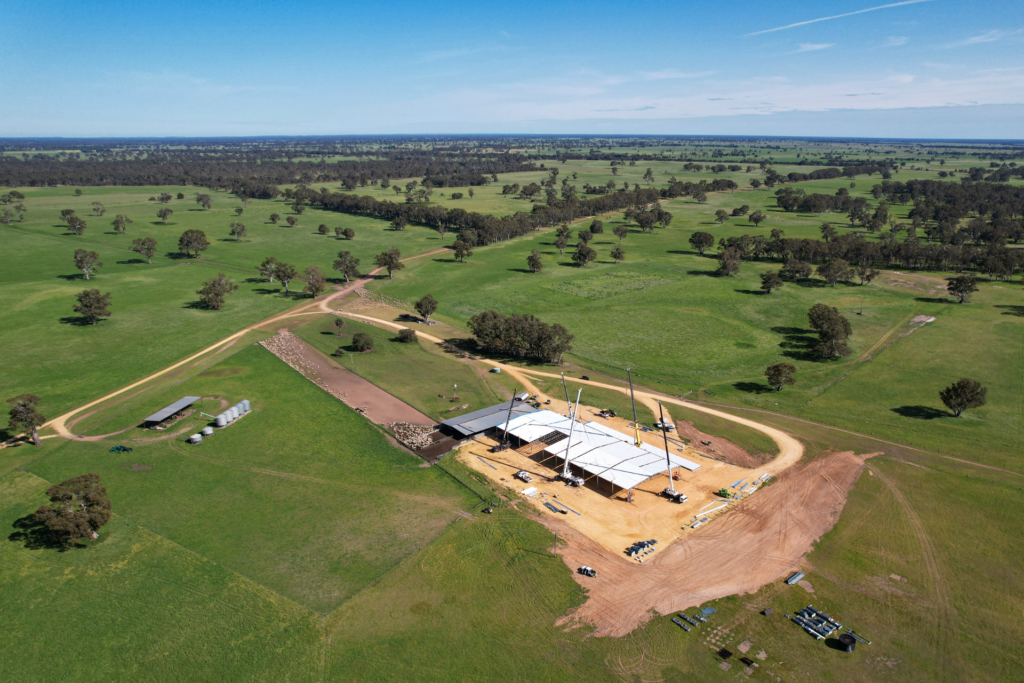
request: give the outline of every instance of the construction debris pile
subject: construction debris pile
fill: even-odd
[[[338,399],[347,403],[347,393],[334,390],[322,379],[318,377],[317,371],[303,357],[304,346],[300,339],[292,333],[287,331],[282,331],[276,335],[258,343],[311,381]]]
[[[792,616],[792,620],[817,639],[821,640],[832,635],[837,630],[843,626],[833,619],[828,615],[815,609],[810,605],[798,611],[797,614]]]
[[[429,446],[433,441],[431,435],[436,431],[436,427],[432,425],[415,425],[404,422],[393,422],[387,426],[393,434],[403,443],[412,449],[417,450]]]
[[[625,551],[629,557],[635,557],[639,562],[643,563],[643,557],[655,551],[655,547],[658,542],[654,539],[650,539],[636,542]]]

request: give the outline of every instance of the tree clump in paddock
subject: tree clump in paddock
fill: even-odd
[[[412,343],[416,341],[417,335],[415,331],[410,329],[404,329],[399,332],[398,341],[402,343]]]
[[[221,272],[217,277],[207,281],[196,293],[200,295],[200,301],[205,308],[212,310],[219,310],[223,306],[226,295],[237,291],[239,287]]]
[[[839,313],[838,309],[820,303],[815,305],[808,311],[808,316],[811,327],[818,333],[820,343],[814,350],[815,355],[824,359],[831,359],[849,356],[851,351],[846,342],[853,331],[848,320]]]
[[[83,316],[92,325],[96,325],[101,318],[110,317],[111,313],[108,309],[111,299],[111,293],[102,294],[99,289],[91,289],[80,292],[76,297],[78,303],[73,306],[73,311]]]
[[[766,369],[765,374],[769,384],[775,391],[780,392],[784,386],[794,384],[795,380],[793,376],[796,372],[796,368],[792,363],[786,362],[781,362],[770,365]]]
[[[437,309],[439,304],[435,298],[432,295],[428,294],[415,303],[415,309],[425,321],[429,321],[430,317]]]
[[[949,281],[947,288],[948,293],[956,298],[958,302],[962,304],[969,301],[972,293],[978,291],[976,280],[972,275],[961,275]]]
[[[351,346],[354,351],[359,352],[367,352],[372,351],[374,344],[372,337],[363,332],[357,332],[353,337]]]
[[[47,489],[47,495],[51,504],[39,507],[34,514],[35,520],[44,524],[58,542],[64,545],[76,545],[78,540],[84,538],[97,539],[99,529],[108,522],[111,516],[111,502],[98,474],[90,473],[65,480]]]
[[[561,325],[544,323],[531,314],[514,314],[509,317],[493,310],[474,315],[468,324],[473,333],[478,347],[485,352],[522,358],[543,362],[561,363],[562,355],[572,350],[571,342],[575,338]]]
[[[204,232],[200,230],[191,229],[186,231],[180,236],[178,245],[179,251],[189,257],[199,258],[201,252],[206,250],[210,245]]]
[[[26,393],[7,400],[10,407],[8,429],[13,435],[25,431],[30,431],[33,443],[36,447],[42,444],[38,434],[38,429],[46,422],[46,418],[38,412],[37,405],[43,400],[37,395]]]
[[[982,406],[986,404],[987,390],[980,382],[967,378],[962,378],[940,392],[940,398],[945,406],[951,410],[955,417],[959,418],[965,410]]]

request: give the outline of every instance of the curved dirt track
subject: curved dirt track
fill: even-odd
[[[774,476],[794,465],[802,458],[804,451],[803,445],[795,438],[776,428],[712,408],[668,396],[654,394],[640,390],[635,390],[635,397],[654,412],[658,411],[658,401],[710,414],[752,428],[769,436],[779,448],[779,455],[760,469]],[[542,396],[546,396],[527,380],[530,375],[555,379],[561,379],[561,375],[511,366],[496,361],[481,359],[484,363],[499,368],[522,381],[531,392]],[[401,324],[343,310],[340,315],[385,326],[398,330],[411,328]],[[616,391],[628,396],[629,390],[620,386],[587,380],[565,377],[565,381]],[[418,336],[434,343],[443,343],[442,339],[416,329]],[[670,418],[666,410],[666,417]]]
[[[246,327],[170,366],[129,385],[61,415],[43,424],[41,428],[52,428],[58,436],[69,439],[79,438],[65,426],[68,420],[82,411],[87,410],[177,369],[207,354],[235,341],[249,331],[304,313],[321,311],[330,313],[329,303],[350,293],[371,280],[384,269],[377,268],[321,299],[316,299]],[[402,259],[406,261],[448,251],[448,248],[440,248]]]
[[[586,602],[573,613],[559,620],[558,626],[581,622],[593,625],[597,636],[622,637],[643,624],[652,616],[651,610],[663,615],[697,606],[730,595],[750,593],[796,569],[801,558],[810,550],[813,543],[834,526],[869,456],[844,452],[829,455],[785,472],[773,483],[709,526],[655,554],[642,566],[606,549],[553,516],[540,517],[541,522],[559,531],[559,537],[568,542],[558,550],[576,580],[590,591]],[[574,570],[583,564],[598,569],[597,578],[580,577]]]

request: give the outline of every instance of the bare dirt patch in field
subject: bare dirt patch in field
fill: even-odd
[[[814,542],[834,526],[868,456],[845,452],[832,454],[780,473],[776,482],[728,512],[717,521],[662,550],[641,566],[621,555],[610,551],[553,515],[541,516],[540,521],[556,531],[567,542],[558,549],[578,582],[589,589],[588,601],[572,614],[560,620],[558,624],[570,626],[577,621],[593,624],[598,636],[624,636],[650,619],[652,610],[665,615],[730,595],[751,593],[795,570]],[[583,564],[596,568],[597,578],[580,577],[574,570]]]
[[[305,377],[377,424],[386,425],[397,422],[403,422],[412,425],[434,425],[434,420],[358,375],[331,362],[291,332],[283,330],[278,334],[259,343]]]
[[[705,433],[697,429],[692,421],[676,420],[676,425],[679,435],[691,440],[696,448],[703,451],[708,451],[715,457],[737,466],[748,468],[753,468],[763,465],[774,457],[764,453],[751,454],[742,448],[724,438]]]

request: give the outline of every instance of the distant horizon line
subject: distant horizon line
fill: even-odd
[[[129,136],[0,136],[0,145],[9,142],[52,141],[129,141],[234,140],[385,138],[549,138],[613,139],[617,138],[656,139],[729,139],[843,141],[872,142],[893,142],[986,143],[1024,144],[1024,138],[909,138],[886,136],[875,137],[865,136],[805,136],[750,134],[706,134],[596,133],[352,133],[348,134],[275,134],[245,135],[165,135]]]

